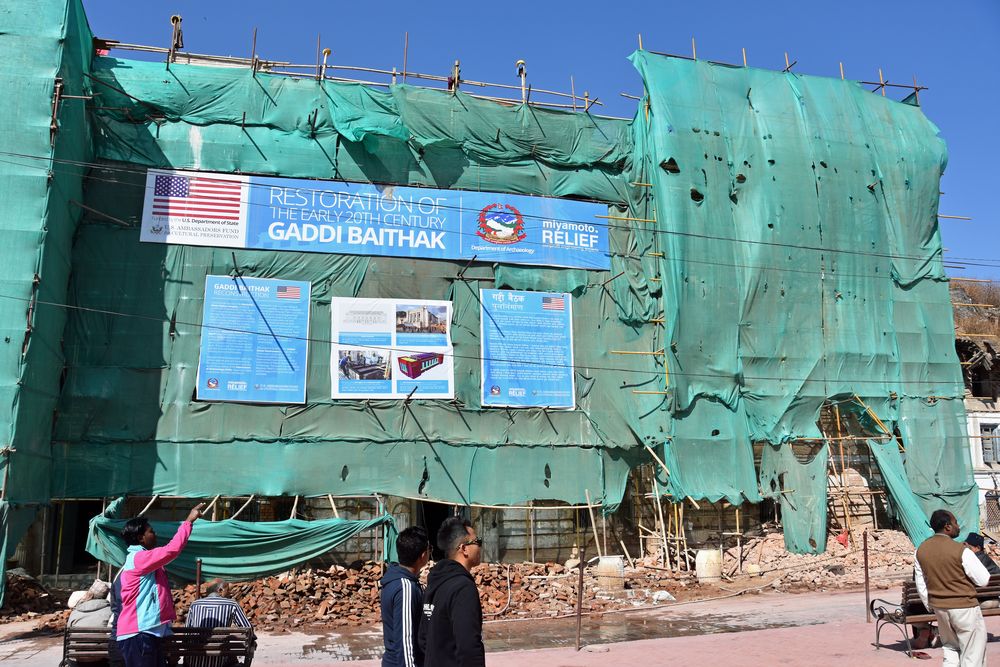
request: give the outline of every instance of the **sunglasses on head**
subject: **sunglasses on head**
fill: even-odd
[[[467,542],[463,542],[461,546],[471,546],[473,545],[478,546],[482,546],[483,540],[480,536],[475,539]]]

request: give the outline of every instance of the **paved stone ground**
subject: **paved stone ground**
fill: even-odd
[[[620,665],[722,665],[726,667],[766,665],[854,666],[859,665],[907,665],[899,632],[889,626],[881,638],[890,645],[877,652],[873,647],[874,625],[865,622],[863,593],[760,594],[683,605],[667,605],[656,610],[614,614],[585,620],[583,632],[584,651],[574,651],[574,619],[492,623],[486,626],[487,662],[491,667],[582,667]],[[360,666],[377,667],[381,646],[381,628],[375,626],[344,633],[298,633],[261,635],[254,666],[326,665],[349,660]],[[0,667],[57,665],[61,657],[61,638],[53,636],[32,636],[29,623],[0,626]],[[986,619],[991,636],[988,653],[993,662],[1000,664],[1000,617]],[[939,649],[925,652],[936,665],[942,660]]]

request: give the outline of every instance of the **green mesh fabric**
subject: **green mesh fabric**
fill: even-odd
[[[0,245],[4,250],[4,260],[0,266],[0,416],[0,484],[4,487],[0,507],[0,563],[6,563],[40,504],[51,498],[51,427],[63,362],[61,340],[66,318],[65,309],[38,309],[37,301],[65,303],[73,234],[81,212],[74,202],[82,201],[82,167],[71,165],[92,160],[92,139],[83,99],[60,99],[53,118],[54,94],[86,96],[90,87],[83,74],[89,71],[92,37],[79,0],[43,0],[36,3],[9,3],[0,10],[0,87],[4,92],[0,122],[0,190],[3,194],[4,214],[0,229]],[[0,605],[3,601],[3,573],[0,567]],[[55,169],[53,160],[71,163]]]
[[[918,108],[871,94],[853,82],[666,58],[639,51],[631,57],[643,77],[648,95],[633,126],[641,181],[654,185],[643,204],[662,232],[656,240],[663,283],[672,424],[679,469],[670,483],[702,491],[722,483],[704,470],[724,470],[728,479],[752,478],[751,442],[781,443],[799,437],[818,437],[816,422],[823,402],[839,396],[860,395],[889,427],[899,426],[907,453],[906,474],[925,512],[944,504],[975,525],[976,498],[966,440],[960,437],[964,416],[961,375],[957,359],[937,221],[938,183],[946,162],[944,144]],[[817,508],[812,512],[786,513],[786,532],[802,535],[813,533],[826,476],[816,475],[782,500],[792,505]],[[691,447],[691,436],[709,439],[716,447]],[[943,396],[928,406],[920,397]],[[911,515],[903,525],[918,524]]]
[[[945,146],[919,108],[871,94],[852,82],[667,58],[640,51],[632,56],[647,91],[634,122],[478,100],[467,95],[398,86],[382,89],[225,69],[90,57],[91,37],[78,0],[44,0],[29,11],[0,13],[0,76],[19,112],[0,115],[0,151],[41,157],[0,161],[0,184],[9,196],[1,235],[8,249],[0,316],[7,346],[0,358],[0,399],[10,415],[0,426],[17,453],[0,455],[9,503],[42,502],[53,496],[381,493],[459,503],[509,504],[548,499],[583,502],[587,492],[611,510],[621,501],[629,472],[655,448],[672,471],[664,486],[673,497],[756,502],[761,496],[752,445],[819,436],[816,420],[824,401],[857,394],[904,443],[906,481],[923,513],[942,504],[972,523],[978,511],[966,447],[962,395],[936,216]],[[384,183],[591,199],[608,203],[612,265],[609,272],[473,264],[439,261],[314,255],[143,244],[138,239],[145,171],[151,167]],[[217,404],[193,401],[205,276],[232,272],[310,281],[313,289],[308,401],[303,407]],[[329,397],[329,299],[346,296],[451,299],[457,402],[336,401]],[[479,403],[479,286],[566,291],[573,293],[577,410],[483,410]],[[819,522],[822,475],[811,475],[784,497],[787,530],[800,550]],[[73,95],[93,91],[96,101],[64,101],[53,148],[48,137],[53,81],[58,72]],[[40,277],[26,354],[20,352],[36,272]],[[795,471],[789,459],[768,457],[772,470]]]
[[[249,522],[237,520],[199,521],[194,524],[189,540],[180,556],[166,566],[167,573],[180,580],[195,581],[198,560],[202,560],[202,576],[206,579],[217,577],[232,581],[249,580],[285,571],[326,554],[350,538],[364,531],[383,527],[383,559],[396,561],[395,545],[397,534],[391,514],[384,514],[369,520],[353,521],[339,518],[307,521],[296,519],[268,522]],[[117,567],[123,566],[127,555],[127,546],[120,534],[127,520],[114,518],[123,498],[110,503],[105,513],[90,520],[86,550],[96,558]],[[163,546],[172,538],[179,526],[179,522],[153,522],[149,522],[156,533],[158,546]]]

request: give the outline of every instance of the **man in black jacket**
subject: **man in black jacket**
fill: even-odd
[[[380,581],[381,612],[385,652],[382,659],[382,667],[423,667],[423,653],[417,645],[416,636],[422,615],[422,593],[419,581],[420,570],[429,562],[430,550],[427,533],[421,527],[411,527],[402,531],[396,541],[396,548],[399,562],[391,564]]]
[[[485,650],[482,639],[482,610],[478,591],[470,570],[480,563],[482,543],[470,521],[457,517],[451,517],[442,524],[437,537],[438,546],[447,555],[446,559],[437,563],[429,573],[423,608],[424,616],[419,633],[419,643],[424,653],[426,667],[485,667]]]

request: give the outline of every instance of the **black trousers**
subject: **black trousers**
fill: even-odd
[[[161,638],[147,633],[140,633],[128,639],[117,641],[125,667],[164,667],[166,663]]]

